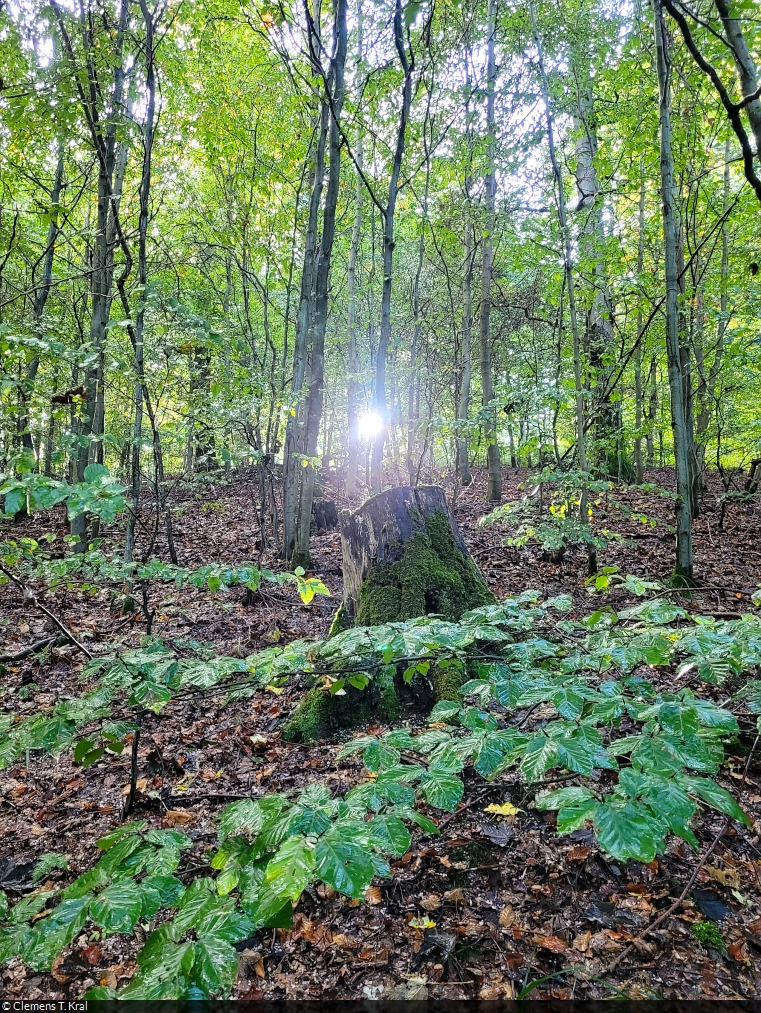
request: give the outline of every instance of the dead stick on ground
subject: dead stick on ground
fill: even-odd
[[[642,931],[618,956],[606,969],[606,973],[612,972],[637,944],[661,924],[676,911],[693,885],[706,862],[713,852],[730,823],[731,817],[727,816],[721,828],[690,877],[682,892],[676,901],[653,922]],[[742,782],[744,785],[751,759],[759,740],[759,736],[757,736],[749,753],[745,766]]]
[[[0,564],[0,569],[15,585],[21,589],[26,599],[28,600],[54,623],[68,639],[84,653],[89,660],[92,660],[92,654],[78,641],[67,627],[48,609],[42,604],[28,587],[14,574],[2,564]]]
[[[133,806],[137,788],[138,762],[138,748],[140,736],[140,724],[138,723],[133,733],[133,737],[131,757],[131,771],[130,788],[126,799],[123,806],[121,815],[122,821],[131,811]]]
[[[42,649],[55,644],[68,642],[68,638],[56,635],[46,637],[38,640],[31,644],[14,652],[11,652],[0,655],[0,663],[16,662],[22,660],[28,656]]]

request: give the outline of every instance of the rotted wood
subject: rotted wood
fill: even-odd
[[[344,590],[344,606],[349,617],[355,617],[358,608],[360,587],[371,568],[381,562],[395,562],[401,558],[404,544],[417,534],[425,531],[425,519],[440,512],[447,517],[456,547],[466,557],[472,559],[449,508],[443,488],[433,486],[412,487],[403,486],[388,490],[371,498],[355,511],[342,510],[339,518],[342,549],[342,563]]]

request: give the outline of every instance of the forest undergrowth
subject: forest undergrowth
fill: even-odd
[[[33,999],[123,994],[138,997],[229,994],[238,998],[613,998],[745,998],[759,994],[761,830],[761,758],[754,741],[760,698],[742,694],[761,659],[756,606],[761,525],[756,501],[730,503],[720,528],[719,488],[709,490],[693,532],[700,585],[687,599],[660,583],[671,570],[671,500],[633,487],[617,488],[594,505],[593,527],[617,535],[600,554],[601,581],[587,581],[585,553],[571,548],[560,563],[548,562],[537,545],[505,545],[509,524],[481,525],[486,477],[476,471],[474,486],[458,493],[455,516],[475,560],[502,606],[449,628],[423,620],[396,646],[388,632],[370,636],[358,669],[355,630],[319,648],[299,641],[324,641],[342,592],[339,532],[318,532],[313,539],[314,574],[331,591],[304,604],[288,582],[216,587],[225,567],[249,560],[279,572],[278,559],[259,553],[254,485],[246,475],[175,495],[174,510],[178,563],[189,571],[211,566],[199,584],[153,580],[141,611],[120,615],[118,583],[107,588],[84,574],[54,575],[65,523],[57,511],[5,525],[5,539],[35,538],[51,557],[52,578],[31,588],[86,649],[57,642],[51,620],[11,583],[2,584],[3,712],[23,719],[3,730],[1,882],[10,909],[0,935],[5,995]],[[342,679],[362,680],[402,657],[412,688],[433,664],[461,664],[470,677],[461,701],[422,710],[413,693],[394,727],[363,727],[315,745],[287,744],[280,731],[304,692],[309,667],[340,693]],[[32,750],[8,737],[39,713],[72,747],[51,754],[43,733]],[[526,471],[505,470],[505,500],[519,500],[530,488]],[[617,651],[609,670],[590,674],[589,660]],[[120,545],[117,527],[105,530],[101,550]],[[655,470],[647,480],[668,488],[670,472]],[[337,478],[325,490],[342,505]],[[54,642],[13,659],[41,639]],[[71,703],[93,692],[84,710]]]

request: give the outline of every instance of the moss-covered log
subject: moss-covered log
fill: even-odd
[[[444,491],[437,487],[401,487],[375,496],[354,512],[342,511],[340,518],[345,598],[331,628],[331,636],[353,625],[373,626],[436,614],[450,621],[458,621],[467,610],[495,602],[469,552],[447,506]],[[312,687],[283,730],[286,740],[303,741],[327,735],[340,728],[351,727],[370,719],[390,720],[398,714],[399,704],[392,680],[381,684],[376,680],[361,692],[347,686],[345,695],[331,696],[318,686]],[[436,699],[454,699],[461,677],[449,669],[430,673]]]

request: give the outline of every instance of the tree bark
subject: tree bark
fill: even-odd
[[[347,47],[346,0],[337,0],[335,11],[334,48],[330,75],[324,86],[332,89],[328,179],[322,225],[322,235],[315,282],[314,319],[311,337],[309,386],[307,399],[304,438],[305,456],[312,461],[316,458],[324,396],[324,345],[327,321],[331,262],[340,179],[340,119],[344,98],[344,75]],[[308,567],[311,563],[309,544],[314,489],[317,470],[315,464],[309,462],[301,471],[296,543],[292,559],[293,564]]]
[[[691,581],[693,573],[691,488],[689,460],[690,450],[685,413],[684,394],[679,328],[677,250],[675,207],[676,194],[671,143],[670,76],[668,44],[663,15],[662,0],[654,0],[654,30],[659,91],[661,192],[664,246],[666,298],[666,337],[673,437],[677,484],[675,576],[684,581]]]
[[[494,396],[490,325],[491,296],[493,261],[493,238],[496,198],[495,145],[495,97],[496,75],[495,46],[496,24],[496,0],[489,0],[488,14],[487,69],[487,104],[486,117],[488,170],[484,181],[486,216],[482,249],[482,267],[480,313],[480,366],[483,409],[484,407],[488,477],[487,500],[492,503],[500,503],[502,498],[502,483],[501,460],[498,442]]]
[[[403,71],[402,102],[387,202],[383,214],[383,281],[381,303],[381,323],[376,362],[374,408],[380,420],[379,428],[373,443],[371,459],[371,485],[374,493],[380,493],[382,486],[383,453],[388,430],[388,408],[386,392],[386,370],[391,331],[391,306],[394,239],[394,221],[401,169],[406,143],[406,134],[412,99],[412,80],[414,68],[414,57],[408,53],[404,41],[401,0],[395,0],[393,26],[395,47]]]

